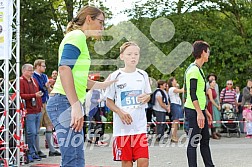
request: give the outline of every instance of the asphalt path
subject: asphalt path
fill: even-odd
[[[245,138],[243,133],[239,139],[234,133],[229,139],[225,134],[222,134],[221,140],[215,140],[211,139],[210,144],[212,155],[213,160],[216,167],[252,167],[251,159],[252,151],[252,139]],[[179,143],[172,143],[168,137],[162,142],[156,142],[152,139],[156,137],[152,135],[149,137],[149,153],[150,157],[149,164],[150,167],[187,167],[186,146],[187,140],[186,136],[183,131],[180,130],[179,133],[180,139]],[[121,165],[120,162],[114,162],[112,155],[112,142],[111,138],[112,134],[106,134],[105,139],[109,144],[108,146],[100,147],[87,143],[85,145],[85,159],[86,167],[117,167]],[[39,164],[44,164],[44,166],[51,166],[48,164],[60,164],[60,157],[48,157],[41,160],[43,161],[38,161],[25,165],[25,167],[31,166],[35,166]],[[40,138],[42,151],[46,154],[50,151],[44,147],[44,134]],[[198,167],[204,167],[199,148],[198,149]],[[136,166],[136,163],[133,164]]]

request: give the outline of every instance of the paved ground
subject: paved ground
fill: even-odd
[[[225,133],[221,139],[222,140],[210,140],[211,145],[212,155],[216,167],[252,167],[251,159],[252,149],[252,139],[246,139],[243,134],[239,139],[235,135],[230,138],[225,137]],[[166,144],[152,143],[150,141],[150,167],[187,167],[186,150],[185,137],[184,139],[180,138],[182,139],[180,143],[176,144],[166,141]],[[98,147],[93,145],[87,144],[85,151],[86,167],[92,167],[97,166],[101,167],[103,166],[116,167],[120,166],[120,162],[114,162],[112,159],[111,146],[102,147]],[[40,161],[34,162],[30,164],[25,165],[25,167],[37,164],[60,164],[60,157],[50,157]],[[198,149],[198,167],[203,167],[204,166],[200,155],[200,151]],[[43,152],[48,154],[48,150],[44,148],[44,136],[41,136],[41,144]],[[184,135],[182,131],[180,131],[180,135]]]

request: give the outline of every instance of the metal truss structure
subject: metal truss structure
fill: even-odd
[[[11,59],[0,60],[0,113],[0,166],[8,167],[9,166],[18,166],[22,165],[24,161],[24,157],[22,153],[22,148],[24,143],[22,142],[23,134],[21,124],[22,113],[20,109],[20,93],[19,89],[20,65],[20,0],[13,0],[13,6],[12,29],[12,42]]]

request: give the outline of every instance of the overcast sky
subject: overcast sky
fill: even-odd
[[[140,3],[142,4],[148,0],[100,0],[101,1],[102,1],[105,6],[109,8],[110,8],[111,12],[112,10],[113,15],[112,19],[109,20],[109,23],[115,24],[121,22],[119,21],[124,21],[128,19],[127,16],[127,14],[119,14],[122,10],[133,8],[135,3],[141,1]],[[95,2],[100,1],[98,0],[90,0],[91,2]]]

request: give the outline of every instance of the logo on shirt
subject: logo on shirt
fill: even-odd
[[[123,84],[121,84],[117,85],[117,88],[122,89],[126,87],[128,85],[125,83]]]
[[[121,160],[122,151],[121,148],[117,148],[116,151],[116,160]]]
[[[135,80],[138,82],[142,82],[142,80]]]

